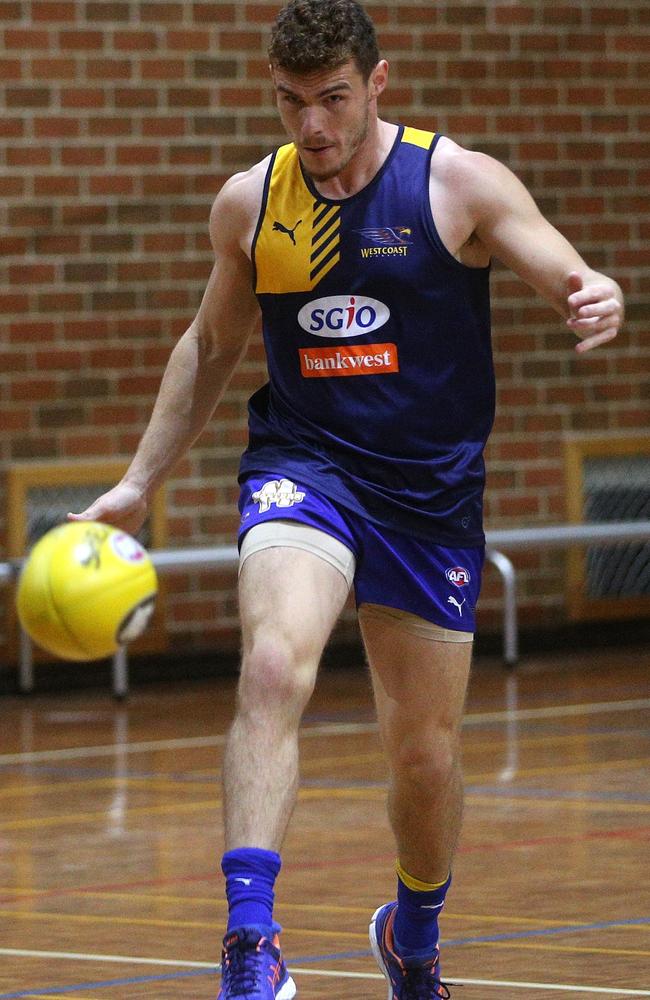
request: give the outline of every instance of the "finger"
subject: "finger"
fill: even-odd
[[[567,291],[567,295],[571,295],[580,291],[583,287],[583,280],[581,275],[577,272],[571,272],[568,276],[566,285]]]
[[[596,305],[608,301],[612,298],[610,289],[604,287],[599,285],[595,285],[584,288],[570,296],[567,300],[572,311],[574,312],[588,305]]]
[[[576,334],[583,334],[598,333],[610,327],[618,324],[611,315],[583,319],[571,318],[566,321],[566,325]]]
[[[78,513],[68,512],[67,517],[67,521],[83,521],[92,520],[92,517],[86,512]]]
[[[611,327],[606,330],[592,337],[582,340],[576,345],[575,349],[577,353],[584,353],[602,344],[613,340],[617,335],[618,331],[618,327]]]
[[[609,298],[604,300],[591,302],[579,307],[576,312],[577,318],[601,317],[610,316],[620,310],[620,305],[616,299]]]

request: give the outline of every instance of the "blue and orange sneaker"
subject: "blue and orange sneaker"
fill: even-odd
[[[451,995],[447,986],[439,980],[439,951],[436,946],[434,954],[427,958],[402,958],[395,953],[393,929],[397,903],[391,902],[378,908],[372,918],[369,929],[371,947],[376,960],[388,983],[388,1000],[433,1000],[437,998],[449,999]]]
[[[269,929],[256,926],[247,926],[234,929],[226,934],[223,944],[221,971],[223,984],[216,1000],[292,1000],[296,993],[295,983],[289,975],[281,953],[278,936]]]

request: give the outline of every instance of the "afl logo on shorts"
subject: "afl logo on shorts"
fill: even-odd
[[[445,576],[449,582],[458,587],[463,587],[471,582],[471,574],[467,569],[459,566],[446,569]]]

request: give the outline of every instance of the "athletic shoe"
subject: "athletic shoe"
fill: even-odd
[[[375,958],[388,983],[388,1000],[433,1000],[437,998],[449,999],[451,995],[447,986],[439,980],[439,951],[437,947],[434,954],[427,959],[417,958],[402,958],[397,955],[394,948],[393,928],[397,903],[391,902],[377,909],[372,918],[369,929],[370,941]]]
[[[247,926],[235,929],[226,934],[223,944],[222,961],[222,987],[217,1000],[286,1000],[292,1000],[296,993],[294,981],[289,975],[282,957],[277,934],[271,939],[265,935],[265,929],[257,926]]]

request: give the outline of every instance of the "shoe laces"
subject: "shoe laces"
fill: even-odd
[[[437,962],[433,963],[429,963],[410,966],[403,964],[402,971],[404,977],[401,994],[402,1000],[432,1000],[432,997],[438,997],[442,1000],[450,1000],[451,996],[448,986],[440,981],[435,974],[435,968]]]
[[[255,939],[237,937],[224,947],[222,965],[226,987],[227,998],[245,996],[256,991],[263,975],[264,960],[260,947],[265,938]]]

